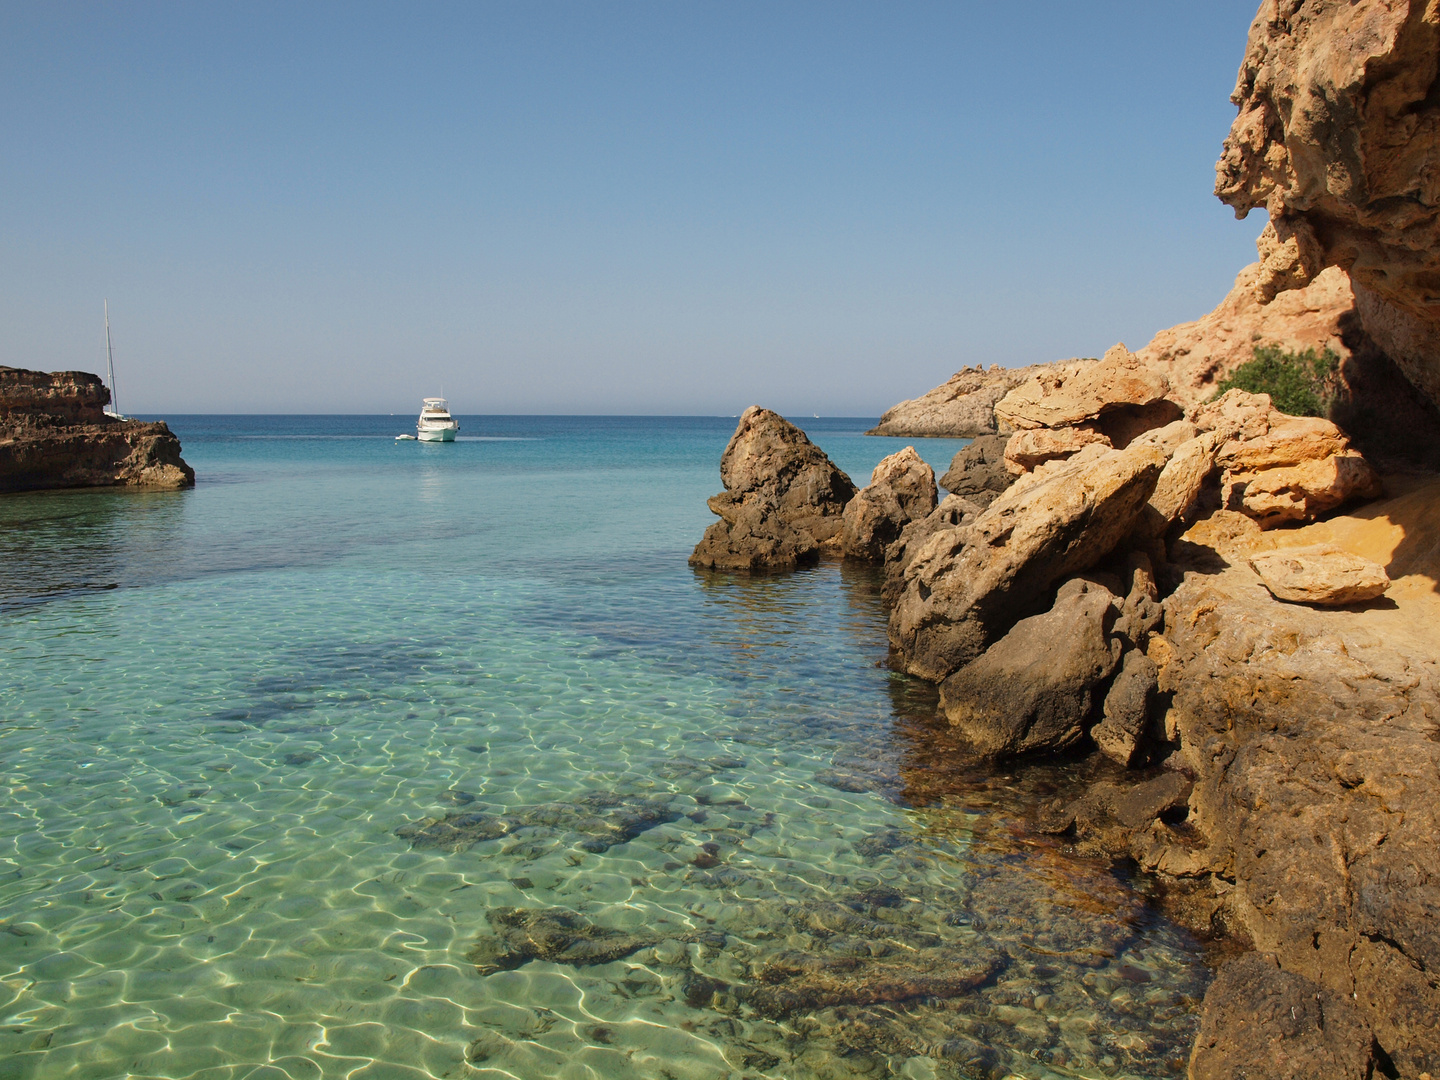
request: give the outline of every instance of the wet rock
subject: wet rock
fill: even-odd
[[[465,957],[482,976],[517,968],[533,960],[579,966],[609,963],[657,943],[661,938],[655,934],[602,927],[568,909],[554,907],[545,909],[493,908],[486,915],[495,934],[479,938]]]
[[[885,412],[878,425],[866,434],[902,437],[977,437],[997,433],[994,405],[1013,388],[1049,364],[1010,370],[993,364],[989,369],[967,367],[958,372],[945,383],[917,399],[901,402]]]
[[[965,994],[988,981],[1005,966],[1006,956],[999,950],[976,948],[968,950],[951,949],[939,956],[935,950],[920,950],[917,954],[882,957],[860,956],[831,957],[802,952],[787,952],[769,957],[752,971],[753,983],[737,996],[763,1016],[782,1019],[798,1012],[811,1012],[840,1005],[868,1006],[901,1004],[927,998],[952,998]]]
[[[904,587],[891,613],[889,629],[894,662],[908,672],[936,682],[978,657],[1018,621],[1042,608],[1055,582],[1097,564],[1132,530],[1167,459],[1159,448],[1139,446],[1046,465],[1001,496],[971,524],[939,531],[926,542],[905,570]]]
[[[424,849],[444,849],[456,852],[465,850],[477,843],[498,838],[510,832],[510,824],[499,816],[476,812],[467,812],[438,819],[430,818],[395,829],[396,835],[409,841],[413,847]]]
[[[1369,1080],[1374,1066],[1372,1031],[1350,1001],[1297,974],[1281,970],[1273,957],[1250,952],[1225,964],[1205,995],[1201,1029],[1188,1066],[1190,1080],[1235,1080],[1242,1077],[1310,1077],[1340,1080]]]
[[[941,708],[950,723],[963,731],[979,752],[989,755],[1011,755],[1073,749],[1083,740],[1092,717],[1097,690],[1119,665],[1119,645],[1113,642],[1109,632],[1118,613],[1119,599],[1103,588],[1082,580],[1062,588],[1050,612],[1019,621],[1008,633],[981,656],[946,679],[941,687]]]
[[[1121,668],[1104,699],[1103,720],[1091,730],[1090,734],[1100,751],[1118,763],[1127,767],[1142,760],[1147,749],[1146,731],[1151,721],[1158,684],[1158,669],[1154,662],[1136,649],[1125,653]]]
[[[788,568],[815,561],[824,552],[839,553],[843,509],[855,494],[854,484],[797,427],[771,411],[752,406],[745,411],[721,459],[721,477],[726,491],[709,499],[710,509],[722,519],[711,525],[689,560],[696,567],[748,572]]]
[[[1269,591],[1279,600],[1323,606],[1340,606],[1372,600],[1384,594],[1390,587],[1390,580],[1383,567],[1369,560],[1331,545],[1319,545],[1257,553],[1248,561]]]
[[[951,494],[965,497],[982,507],[987,506],[1013,482],[1013,476],[1005,464],[1005,449],[1009,439],[1009,435],[984,435],[974,439],[954,456],[948,470],[939,480],[939,486]]]
[[[869,485],[856,494],[845,507],[842,517],[842,549],[845,557],[876,561],[883,560],[887,546],[897,540],[905,526],[930,514],[937,506],[937,493],[933,470],[919,456],[911,446],[883,459],[873,470]]]

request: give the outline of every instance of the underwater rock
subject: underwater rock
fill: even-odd
[[[492,908],[486,915],[495,935],[480,937],[465,957],[482,976],[517,968],[533,960],[580,966],[608,963],[655,944],[663,939],[657,934],[641,933],[598,926],[572,910],[561,908],[528,909]]]
[[[668,796],[630,796],[607,792],[589,792],[570,802],[544,803],[498,815],[475,811],[451,814],[439,819],[429,818],[397,828],[396,834],[418,849],[439,848],[459,852],[475,844],[532,828],[575,839],[580,849],[599,854],[661,824],[678,820],[683,815]]]

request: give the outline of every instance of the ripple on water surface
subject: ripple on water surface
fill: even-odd
[[[1023,832],[1018,818],[1060,773],[964,774],[938,759],[931,690],[883,670],[884,622],[872,576],[839,567],[752,581],[690,574],[679,551],[601,551],[566,567],[468,548],[462,529],[444,576],[378,542],[287,566],[150,576],[111,591],[60,590],[0,615],[0,792],[0,1077],[782,1077],[1179,1076],[1207,976],[1194,943],[1158,917],[1129,881]],[[44,521],[26,542],[44,554]]]

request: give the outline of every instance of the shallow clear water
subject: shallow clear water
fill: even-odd
[[[931,722],[933,690],[885,670],[884,618],[873,573],[840,565],[752,580],[691,572],[684,558],[705,527],[731,419],[462,418],[462,441],[447,446],[392,442],[409,417],[171,417],[200,482],[190,493],[82,492],[0,498],[0,1077],[772,1077],[1167,1076],[1180,1074],[1207,976],[1194,942],[1156,916],[1132,883],[1031,837],[1017,823],[1026,806],[1067,781],[1062,769],[986,775],[956,765]],[[815,421],[804,426],[856,481],[903,441],[861,437],[864,421]],[[940,472],[959,444],[930,440],[916,447]]]

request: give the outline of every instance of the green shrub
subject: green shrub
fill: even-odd
[[[1334,395],[1340,356],[1328,347],[1319,353],[1312,347],[1300,352],[1285,352],[1278,344],[1256,346],[1252,359],[1239,366],[1219,384],[1216,397],[1230,389],[1269,394],[1275,407],[1285,413],[1300,416],[1327,417]]]

